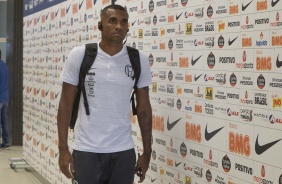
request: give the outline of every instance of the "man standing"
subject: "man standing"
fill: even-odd
[[[136,164],[136,156],[134,148],[134,143],[131,135],[130,104],[130,95],[135,81],[124,71],[131,66],[126,46],[123,43],[128,31],[128,13],[121,5],[110,5],[101,10],[101,21],[97,23],[102,36],[101,42],[98,45],[96,59],[85,79],[85,89],[89,106],[90,115],[86,115],[83,102],[83,97],[81,97],[78,115],[74,131],[75,139],[73,155],[70,153],[67,142],[69,124],[72,112],[72,108],[77,91],[76,87],[79,81],[79,74],[80,68],[85,52],[85,46],[79,46],[74,48],[70,53],[66,62],[60,78],[63,82],[61,95],[58,112],[58,120],[57,124],[58,128],[59,144],[59,165],[61,170],[66,177],[73,179],[73,183],[82,184],[132,184],[134,180],[134,173],[138,174],[141,183],[145,178],[145,175],[148,169],[151,155],[152,117],[152,112],[149,97],[149,91],[148,87],[152,81],[148,58],[144,53],[139,52],[141,72],[137,85],[135,89],[137,104],[137,116],[142,136],[144,153],[138,159]]]
[[[10,149],[9,141],[8,124],[8,117],[7,113],[9,97],[8,82],[8,68],[5,62],[1,60],[1,49],[0,51],[0,125],[1,127],[0,132],[0,136],[2,132],[2,144],[0,145],[0,149]]]

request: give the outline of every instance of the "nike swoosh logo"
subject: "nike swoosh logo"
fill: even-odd
[[[237,37],[235,38],[234,39],[230,41],[230,37],[228,43],[230,47],[233,43],[238,37]]]
[[[206,124],[205,133],[205,137],[206,141],[208,141],[214,137],[220,130],[224,128],[224,126],[211,132],[208,132],[207,130],[207,126]]]
[[[97,1],[98,0],[94,0],[93,2],[95,6],[97,2]]]
[[[49,11],[45,18],[47,20],[49,16]]]
[[[82,1],[79,5],[79,10],[80,10],[83,4],[84,0],[82,0]]]
[[[55,98],[56,100],[58,96],[60,92],[59,91],[56,95],[55,93]]]
[[[59,8],[55,14],[55,17],[57,17],[59,10]]]
[[[155,182],[157,178],[153,179],[151,177],[151,183]]]
[[[175,162],[175,167],[177,167],[183,162],[176,163],[176,160]]]
[[[279,54],[277,57],[276,64],[277,68],[280,68],[282,65],[282,61],[279,61]]]
[[[47,96],[49,92],[49,89],[45,94],[45,96]]]
[[[194,80],[195,82],[200,78],[202,74],[200,74],[200,75],[196,77],[196,75],[194,76]]]
[[[67,6],[66,13],[67,15],[70,9],[71,5],[70,4],[68,8]]]
[[[32,20],[30,20],[30,24],[32,24]]]
[[[259,146],[258,139],[259,134],[258,134],[256,139],[255,148],[255,152],[259,155],[260,155],[269,149],[274,145],[281,140],[281,139],[265,144],[261,146],[260,144]]]
[[[278,0],[274,2],[274,0],[271,1],[271,5],[272,7],[276,6],[276,4],[281,0]]]
[[[39,93],[41,89],[38,89],[37,91],[37,95]]]
[[[167,128],[169,131],[183,118],[180,118],[177,120],[171,123],[169,123],[169,118],[168,116],[167,124]]]
[[[181,16],[183,13],[184,12],[180,13],[182,14],[176,15],[176,20],[178,20]]]
[[[242,2],[242,11],[245,11],[250,4],[251,4],[253,0],[252,1],[248,3],[248,4],[244,6]]]
[[[39,22],[41,16],[39,16],[39,19],[38,17],[37,22]]]
[[[137,20],[135,20],[132,24],[133,27],[134,25],[135,24]]]
[[[200,59],[202,55],[197,58],[198,59],[193,60],[193,55],[192,57],[192,61],[191,62],[192,66],[196,64],[196,62]]]

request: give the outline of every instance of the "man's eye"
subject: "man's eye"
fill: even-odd
[[[129,23],[126,21],[122,21],[123,26],[124,25],[127,25]]]

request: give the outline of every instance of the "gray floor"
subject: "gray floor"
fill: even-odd
[[[30,166],[28,165],[17,165],[14,170],[10,168],[10,163],[9,158],[22,158],[22,154],[23,150],[22,151],[22,146],[12,146],[10,150],[1,150],[0,153],[0,176],[1,184],[50,184],[43,177]]]

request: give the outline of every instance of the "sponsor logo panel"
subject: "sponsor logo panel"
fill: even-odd
[[[274,180],[273,175],[273,166],[267,165],[268,164],[263,164],[258,162],[254,162],[254,168],[258,168],[259,169],[255,169],[253,175],[253,183],[257,184],[260,183],[272,183],[272,184],[276,183],[278,179]]]
[[[253,138],[253,146],[252,150],[254,158],[254,160],[260,162],[263,160],[263,163],[271,165],[276,165],[276,163],[282,161],[282,159],[280,156],[282,152],[279,148],[281,146],[282,142],[281,130],[277,130],[263,127],[254,126],[253,131],[254,129]],[[254,176],[258,176],[260,175],[256,175],[254,172]],[[268,113],[272,115],[272,112]],[[256,168],[260,168],[258,167],[256,166]],[[256,169],[255,172],[257,171]]]
[[[226,137],[226,129],[227,127],[226,120],[221,118],[222,119],[212,117],[208,117],[209,120],[204,121],[204,126],[202,132],[204,143],[204,144],[206,147],[207,148],[212,148],[218,150],[226,151],[226,140],[223,140],[222,137]],[[204,154],[205,157],[208,157],[208,155]],[[216,122],[216,124],[212,123],[215,122]],[[213,158],[217,158],[219,157],[215,157]]]
[[[236,156],[235,159],[235,166],[234,170],[235,176],[247,182],[253,183],[253,178],[254,170],[256,170],[253,165],[253,161],[249,159],[244,158],[239,156]]]

